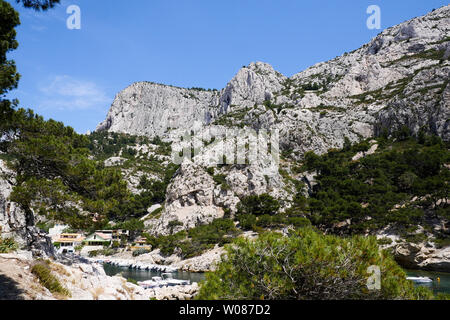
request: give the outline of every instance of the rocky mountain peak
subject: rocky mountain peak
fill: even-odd
[[[450,138],[448,127],[449,109],[448,98],[450,71],[450,5],[436,10],[424,16],[415,18],[385,30],[360,48],[329,61],[319,63],[289,78],[279,73],[269,64],[262,62],[253,62],[239,70],[223,90],[217,91],[178,88],[150,83],[136,83],[118,94],[105,121],[96,129],[150,136],[164,136],[172,129],[187,129],[196,124],[205,126],[225,116],[228,123],[236,122],[232,115],[241,113],[240,120],[250,127],[263,128],[279,127],[281,131],[282,145],[300,156],[307,151],[324,152],[328,149],[342,146],[345,136],[354,141],[377,135],[386,128],[390,133],[405,125],[415,132],[422,128],[446,139]],[[264,106],[264,101],[270,101],[271,108]],[[246,110],[244,117],[241,110]]]
[[[122,132],[136,135],[159,136],[164,136],[170,129],[177,128],[189,128],[194,123],[198,122],[204,124],[209,123],[212,118],[216,116],[216,111],[219,101],[219,92],[215,91],[198,89],[188,89],[147,82],[137,82],[120,92],[116,97],[111,107],[106,120],[99,125],[96,130],[101,131],[106,130],[114,132]]]
[[[261,62],[251,62],[248,66],[241,68],[232,80],[228,84],[224,90],[221,99],[222,112],[227,112],[229,107],[233,110],[252,107],[265,101],[273,99],[273,92],[279,91],[282,88],[282,84],[287,78],[280,73],[274,70],[272,66],[269,64]]]

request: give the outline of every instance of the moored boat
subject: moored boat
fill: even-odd
[[[408,277],[405,279],[412,281],[416,283],[429,283],[433,282],[433,280],[427,277]]]

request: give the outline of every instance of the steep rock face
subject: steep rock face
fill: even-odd
[[[450,61],[450,6],[445,6],[422,17],[415,18],[383,31],[370,42],[359,49],[329,61],[320,63],[297,74],[288,79],[276,71],[268,64],[257,62],[241,69],[225,88],[219,92],[197,91],[144,83],[134,84],[119,94],[113,104],[106,120],[97,129],[136,134],[162,135],[170,128],[189,129],[210,124],[215,120],[229,117],[230,123],[240,123],[255,128],[279,128],[282,148],[292,150],[293,155],[300,158],[306,151],[325,152],[329,149],[342,147],[345,136],[353,142],[386,132],[392,132],[406,125],[416,134],[420,129],[440,135],[445,140],[449,140]],[[237,118],[235,112],[246,111]],[[262,104],[269,100],[273,107]],[[310,84],[317,84],[316,89]]]
[[[7,238],[12,237],[20,247],[32,251],[33,255],[39,257],[54,256],[54,249],[50,239],[47,234],[41,232],[34,226],[34,217],[32,213],[27,213],[15,203],[10,201],[9,197],[12,191],[15,177],[14,173],[6,167],[5,163],[0,159],[0,233],[2,237]]]
[[[160,218],[146,221],[147,226],[152,234],[165,234],[195,227],[199,225],[211,223],[215,219],[224,217],[226,211],[233,216],[237,211],[237,206],[241,198],[251,195],[260,195],[266,192],[276,198],[292,200],[292,194],[287,191],[291,186],[287,186],[274,162],[270,153],[263,153],[252,164],[244,165],[237,164],[222,166],[215,164],[211,165],[211,158],[216,160],[220,150],[231,149],[234,140],[217,141],[207,146],[200,154],[193,158],[193,162],[186,159],[176,173],[167,189],[165,208]],[[178,225],[171,229],[169,224],[174,221],[178,221]],[[180,146],[174,142],[174,148],[178,150]],[[227,155],[227,159],[234,158]]]
[[[389,102],[388,106],[379,112],[378,123],[376,129],[379,134],[381,130],[388,129],[388,131],[398,130],[404,125],[408,126],[416,134],[421,128],[439,135],[447,142],[450,138],[449,122],[450,116],[450,66],[448,66],[437,69],[432,69],[420,71],[405,88],[403,98],[396,98]]]
[[[272,98],[272,92],[279,90],[285,78],[268,64],[258,62],[242,68],[226,87],[220,91],[209,91],[197,89],[187,89],[146,82],[135,83],[119,93],[116,97],[111,107],[106,120],[99,124],[96,130],[102,131],[120,132],[137,135],[158,136],[165,137],[171,129],[180,129],[189,130],[210,124],[215,119],[232,109],[252,106],[256,103],[261,103]]]
[[[223,209],[214,205],[214,190],[215,184],[211,177],[200,167],[193,165],[183,164],[178,171],[167,191],[166,207],[161,217],[158,219],[147,221],[146,224],[150,227],[153,234],[160,234],[164,235],[184,229],[189,229],[201,224],[211,223],[214,219],[223,217],[224,213]],[[169,224],[176,220],[179,224],[172,227]]]
[[[3,237],[12,237],[22,246],[26,245],[26,235],[27,221],[25,212],[15,203],[8,200],[12,190],[12,185],[14,177],[13,173],[7,169],[5,163],[0,159],[0,223],[1,233]]]
[[[218,92],[212,91],[202,91],[179,88],[146,82],[141,82],[133,84],[118,94],[113,103],[105,121],[100,124],[97,128],[98,131],[107,130],[113,132],[120,132],[138,135],[146,135],[151,137],[164,135],[172,128],[191,128],[194,123],[207,124],[216,116],[217,111],[214,107],[219,105],[219,96]]]
[[[432,245],[428,246],[424,244],[405,243],[399,244],[394,247],[394,257],[401,265],[407,268],[447,272],[450,270],[450,247],[439,249],[436,248]]]
[[[391,240],[386,244],[380,246],[384,249],[387,249],[391,251],[396,261],[403,267],[409,269],[419,269],[442,272],[449,272],[450,268],[450,246],[442,247],[438,246],[433,242],[432,237],[428,240],[417,243],[404,241],[400,235],[393,229],[387,226],[384,229],[377,232],[377,238],[385,240],[387,239]],[[420,225],[419,230],[423,229]]]
[[[328,111],[328,115],[316,121],[320,123],[329,119],[338,123],[347,122],[343,128],[336,127],[334,138],[316,126],[318,135],[324,134],[332,144],[342,141],[342,134],[352,137],[352,131],[363,137],[380,133],[384,128],[391,132],[406,124],[415,134],[422,126],[427,131],[440,135],[445,141],[449,139],[448,121],[450,108],[448,83],[450,79],[448,53],[450,45],[450,6],[446,6],[424,16],[416,18],[386,30],[360,49],[324,63],[320,63],[292,77],[294,87],[314,82],[325,88],[314,97],[309,92],[296,103],[310,109],[322,105],[321,111]],[[359,123],[363,124],[364,130],[354,130],[354,126]],[[333,109],[338,110],[342,111],[335,115]]]
[[[261,62],[255,62],[257,63],[252,63],[247,67],[243,67],[229,83],[222,92],[221,101],[221,109],[222,113],[230,111],[253,107],[256,104],[260,104],[273,98],[273,93],[281,89],[283,83],[287,78],[273,69],[273,67],[268,64]]]

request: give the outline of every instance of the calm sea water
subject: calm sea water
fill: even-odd
[[[408,276],[417,277],[428,277],[434,281],[431,283],[419,284],[415,284],[418,285],[423,286],[433,290],[434,293],[450,293],[450,273],[432,272],[427,271],[409,270],[405,270]],[[437,278],[441,278],[438,283]]]
[[[105,272],[108,276],[114,276],[120,273],[124,278],[128,279],[129,278],[138,281],[143,281],[150,280],[156,276],[161,276],[161,272],[156,272],[144,270],[132,269],[114,266],[108,264],[104,264],[104,268]],[[176,271],[178,272],[172,273],[174,279],[186,280],[190,280],[190,282],[197,282],[204,281],[205,277],[204,273],[196,273],[180,271]]]

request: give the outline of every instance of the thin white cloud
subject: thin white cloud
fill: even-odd
[[[35,31],[42,32],[47,30],[48,28],[46,26],[36,25],[31,25],[31,29]]]
[[[93,82],[76,79],[67,75],[55,76],[39,88],[42,95],[40,105],[40,107],[46,109],[69,110],[103,110],[113,101],[107,95],[103,89]]]

